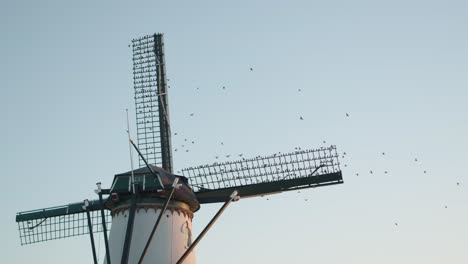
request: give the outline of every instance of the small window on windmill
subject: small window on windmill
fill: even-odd
[[[144,174],[143,176],[141,175],[137,176],[134,176],[135,183],[137,183],[141,185],[142,181],[143,183]]]
[[[185,249],[189,248],[192,243],[192,234],[191,230],[189,226],[189,222],[187,221],[185,221],[182,226],[181,229],[182,234],[183,232],[184,240],[184,245]]]

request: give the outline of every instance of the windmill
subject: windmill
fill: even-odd
[[[94,241],[94,233],[103,232],[106,254],[104,263],[179,263],[192,264],[196,263],[194,248],[231,202],[243,198],[260,196],[299,189],[319,187],[343,183],[336,146],[330,146],[311,150],[298,148],[294,151],[250,158],[241,157],[237,160],[203,165],[182,169],[180,175],[173,172],[171,137],[165,64],[163,34],[154,34],[132,40],[133,54],[133,77],[134,81],[137,136],[137,144],[130,139],[130,147],[135,149],[139,156],[139,168],[115,175],[111,186],[105,189],[98,182],[96,192],[98,199],[69,204],[61,206],[16,213],[21,245],[35,243],[81,235],[89,235],[93,254],[94,263],[98,263]],[[222,203],[221,208],[196,239],[192,238],[192,218],[199,209],[201,204]]]

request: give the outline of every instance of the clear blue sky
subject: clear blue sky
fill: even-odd
[[[0,220],[2,257],[4,263],[91,263],[92,258],[87,236],[20,247],[15,219],[15,212],[64,204],[95,197],[93,190],[98,180],[108,187],[114,175],[130,169],[125,129],[125,108],[129,108],[134,121],[130,42],[132,38],[156,32],[165,33],[167,69],[170,80],[170,108],[173,130],[180,135],[172,139],[175,147],[182,145],[185,138],[197,141],[188,153],[176,152],[174,161],[177,169],[215,161],[215,155],[241,154],[248,156],[293,150],[297,146],[312,148],[333,144],[348,155],[342,161],[345,184],[336,186],[245,200],[232,204],[197,248],[198,262],[203,264],[226,263],[342,263],[357,264],[390,263],[468,263],[468,177],[465,166],[468,143],[468,1],[203,1],[41,1],[19,1],[0,2],[0,77],[1,137],[3,141],[1,154],[3,216]],[[199,233],[220,206],[204,206],[194,217],[194,231]]]

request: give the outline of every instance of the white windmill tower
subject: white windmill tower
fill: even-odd
[[[230,203],[241,198],[252,197],[306,188],[311,188],[343,183],[336,147],[332,146],[313,150],[296,150],[290,153],[276,154],[193,167],[180,170],[184,176],[173,174],[170,124],[165,66],[163,34],[155,34],[132,40],[137,133],[138,144],[130,140],[130,144],[137,150],[140,158],[139,169],[116,175],[110,188],[104,190],[99,182],[96,192],[100,199],[55,207],[17,213],[16,219],[18,223],[20,239],[22,245],[79,235],[89,234],[93,253],[94,263],[97,263],[94,241],[94,233],[103,231],[106,251],[105,263],[128,263],[195,264],[196,260],[193,249]],[[222,207],[196,239],[192,238],[192,218],[203,203],[223,203]]]

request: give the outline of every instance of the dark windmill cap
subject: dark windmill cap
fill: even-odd
[[[176,177],[180,178],[178,184],[182,185],[175,191],[172,199],[174,200],[183,202],[189,205],[191,211],[195,212],[199,210],[200,204],[193,191],[188,184],[188,180],[186,177],[172,174],[157,166],[150,165],[155,174],[158,175],[161,181],[164,186],[162,187],[160,182],[146,166],[135,170],[133,172],[135,180],[139,187],[139,193],[148,194],[153,197],[158,197],[165,198],[169,196],[172,185]],[[115,175],[113,183],[109,193],[116,193],[120,195],[131,194],[132,192],[131,179],[132,171],[127,172]]]

